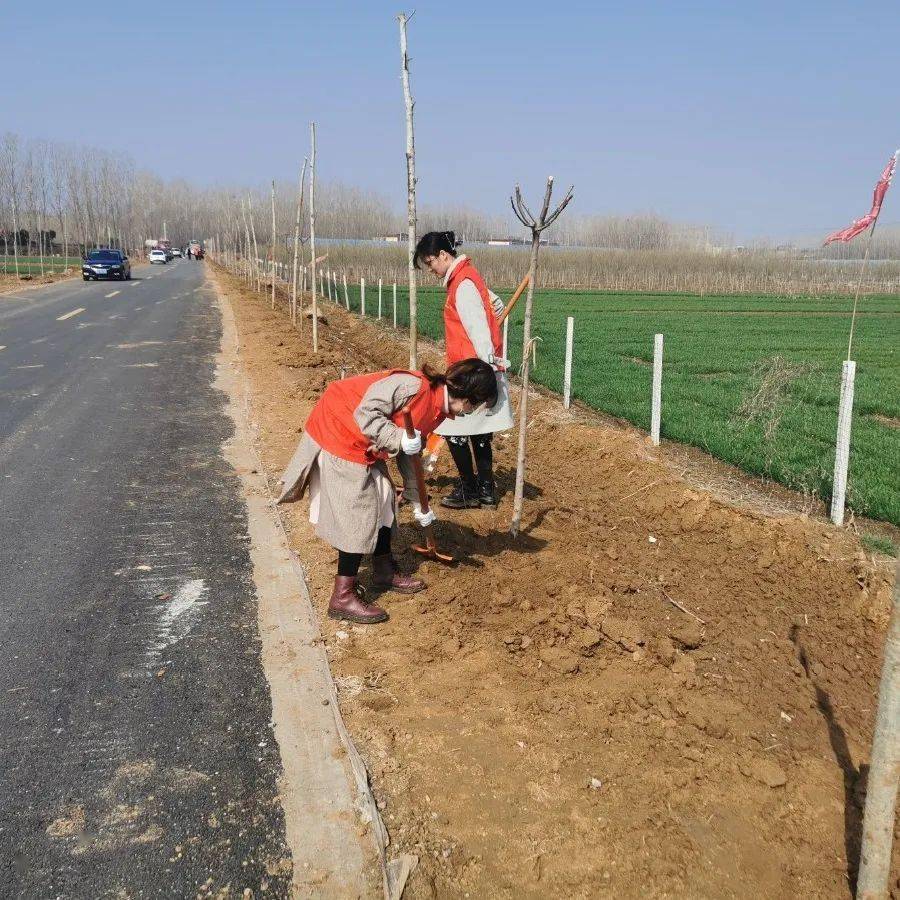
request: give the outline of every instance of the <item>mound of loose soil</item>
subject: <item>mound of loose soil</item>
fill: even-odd
[[[512,433],[495,441],[501,502],[498,512],[440,510],[439,541],[463,557],[452,570],[401,551],[401,564],[428,579],[429,591],[413,597],[384,596],[391,621],[370,629],[322,621],[347,721],[367,761],[394,846],[421,856],[406,893],[410,897],[848,897],[857,861],[862,797],[890,589],[889,571],[864,554],[853,537],[802,516],[769,517],[691,488],[636,430],[606,426],[593,416],[566,413],[555,399],[536,394],[530,428],[525,529],[516,541],[508,535],[514,456]],[[309,351],[309,321],[300,334],[262,298],[222,271],[216,276],[232,301],[255,404],[261,450],[273,483],[297,443],[305,418],[326,381],[347,373],[405,364],[407,350],[388,331],[329,306],[318,358]],[[291,539],[307,566],[314,602],[324,613],[337,555],[314,538],[303,502],[285,512]],[[449,459],[442,459],[435,485],[438,494],[449,486]],[[402,544],[418,537],[407,523]]]

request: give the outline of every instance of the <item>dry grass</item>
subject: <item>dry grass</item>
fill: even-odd
[[[751,387],[736,411],[736,418],[744,422],[753,423],[762,427],[765,440],[770,443],[774,437],[785,411],[792,385],[801,377],[809,373],[814,367],[804,364],[793,363],[777,355],[760,361],[753,367],[751,375]]]
[[[626,251],[546,247],[541,252],[541,287],[547,289],[570,289],[633,292],[687,293],[702,296],[716,294],[764,294],[784,296],[849,294],[855,289],[860,269],[859,261],[824,261],[785,256],[770,252],[725,252],[716,254],[694,251]],[[367,282],[406,283],[406,247],[401,244],[331,244],[322,247],[329,255],[324,267],[347,273],[348,281],[365,277]],[[487,282],[497,289],[515,287],[527,269],[527,253],[518,248],[477,245],[462,248],[475,259]],[[866,293],[900,293],[900,262],[890,262],[869,269],[864,288]],[[281,251],[280,258],[289,262],[288,250]],[[432,283],[426,272],[422,281]]]

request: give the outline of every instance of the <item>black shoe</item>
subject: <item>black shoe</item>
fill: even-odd
[[[477,486],[466,484],[463,479],[459,479],[454,490],[440,501],[442,507],[454,509],[477,508],[481,505],[478,496],[479,492]]]
[[[495,485],[493,480],[489,479],[479,479],[478,486],[478,493],[477,495],[480,506],[493,509],[496,509],[498,503],[495,491]]]

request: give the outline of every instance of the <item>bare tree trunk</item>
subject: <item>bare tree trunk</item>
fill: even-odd
[[[397,16],[400,27],[400,45],[402,61],[402,80],[405,103],[407,139],[406,144],[407,179],[408,245],[409,316],[410,369],[416,370],[417,365],[417,282],[414,258],[417,234],[415,156],[413,115],[414,103],[411,94],[409,76],[409,62],[407,48],[407,25],[410,17],[403,13]]]
[[[892,611],[884,648],[884,659],[878,698],[877,711],[865,805],[857,893],[858,900],[877,900],[888,897],[898,789],[900,778],[900,561],[895,566]]]
[[[311,257],[311,293],[312,321],[312,344],[314,353],[318,353],[318,309],[316,289],[316,263],[315,230],[316,211],[315,206],[315,176],[316,154],[316,129],[315,122],[310,122],[311,142],[310,185],[310,235]]]
[[[519,408],[519,428],[513,512],[510,527],[511,533],[515,538],[520,530],[523,504],[526,461],[528,396],[530,380],[531,333],[534,287],[536,279],[540,237],[540,231],[533,232],[529,273],[529,282],[526,298],[524,318],[522,353],[522,379]]]
[[[248,194],[247,202],[250,227],[253,244],[253,268],[255,272],[257,292],[261,292],[261,280],[259,260],[259,253],[252,211],[252,204],[251,195]]]
[[[528,290],[526,297],[522,352],[522,385],[519,408],[519,427],[517,461],[513,514],[509,529],[514,538],[518,535],[521,525],[526,465],[527,431],[528,422],[527,413],[530,372],[529,358],[533,348],[533,340],[531,334],[533,299],[537,276],[537,266],[541,233],[554,222],[572,199],[574,187],[570,188],[563,200],[552,213],[548,214],[553,185],[553,177],[549,176],[540,214],[536,217],[532,214],[523,200],[519,186],[515,187],[515,194],[511,201],[513,210],[520,222],[531,230],[532,240]]]
[[[309,159],[305,158],[303,164],[300,175],[298,190],[298,198],[296,211],[293,250],[291,316],[292,324],[297,325],[297,290],[300,234],[302,214],[305,174]]]
[[[271,257],[270,261],[271,287],[271,308],[275,309],[275,272],[276,268],[275,257],[275,242],[276,226],[275,203],[275,182],[273,178],[271,185],[271,203],[272,225],[271,245],[270,250]]]
[[[250,262],[249,258],[250,254],[251,244],[249,226],[247,218],[246,211],[243,199],[241,201],[241,209],[245,234],[245,244],[248,267]],[[251,280],[252,269],[247,268],[245,272],[245,278],[249,284]]]
[[[18,252],[19,234],[17,218],[17,207],[15,195],[13,195],[12,200],[13,226],[13,238],[14,264],[16,277],[17,281],[20,277],[18,259]]]

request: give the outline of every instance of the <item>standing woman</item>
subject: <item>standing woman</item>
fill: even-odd
[[[453,491],[441,500],[441,505],[454,509],[483,507],[496,508],[497,503],[493,469],[492,439],[494,433],[509,430],[514,425],[505,370],[508,361],[503,359],[501,332],[497,321],[504,308],[501,299],[488,289],[482,277],[466,255],[457,255],[454,231],[426,233],[418,242],[413,260],[417,268],[423,266],[440,278],[447,291],[444,313],[446,357],[448,367],[461,359],[476,357],[490,365],[495,372],[497,395],[495,404],[478,413],[457,421],[446,421],[435,430],[446,439],[460,477]]]
[[[404,494],[412,504],[415,518],[423,527],[434,521],[434,513],[422,513],[410,455],[421,453],[423,434],[428,435],[441,421],[468,414],[480,406],[496,403],[496,379],[491,366],[475,358],[458,361],[443,376],[425,366],[421,372],[397,370],[376,372],[332,382],[319,399],[306,422],[303,437],[281,480],[283,489],[277,503],[296,502],[309,487],[311,523],[315,525],[317,535],[338,550],[338,568],[328,609],[328,617],[366,624],[382,622],[388,618],[387,612],[367,599],[356,581],[363,554],[373,554],[373,587],[377,590],[413,594],[426,588],[421,580],[401,574],[391,552],[392,531],[396,528],[397,497],[385,461],[395,455],[404,481]],[[416,436],[408,438],[403,424],[403,410],[409,407]]]

